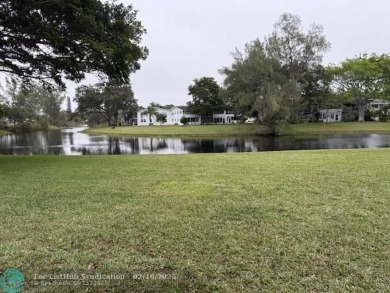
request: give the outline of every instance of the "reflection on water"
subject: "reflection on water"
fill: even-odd
[[[278,138],[259,137],[243,138],[209,138],[205,139],[193,138],[160,138],[128,137],[92,136],[79,132],[86,128],[74,128],[55,131],[42,131],[30,133],[6,135],[0,137],[0,154],[25,155],[49,154],[56,155],[134,154],[169,154],[202,153],[241,152],[252,152],[286,150],[331,149],[390,147],[390,134],[341,134],[311,138],[282,137]]]

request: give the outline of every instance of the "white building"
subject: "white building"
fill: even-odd
[[[324,110],[320,110],[320,113],[319,122],[341,122],[342,120],[342,109],[322,109]]]
[[[222,111],[221,111],[213,113],[213,123],[216,124],[230,124],[234,122],[235,120],[235,116],[233,112],[224,110]]]
[[[200,115],[191,113],[186,111],[185,107],[178,107],[176,106],[168,110],[162,108],[154,107],[155,111],[166,116],[166,121],[163,125],[183,125],[180,121],[182,117],[185,117],[189,120],[188,124],[193,125],[201,124],[202,118]],[[235,114],[233,112],[225,111],[221,111],[212,114],[212,120],[214,124],[228,124],[233,123]],[[156,120],[156,118],[153,114],[150,120],[149,114],[145,113],[145,109],[144,109],[137,112],[137,124],[140,126],[146,126],[150,124],[160,124]]]
[[[137,112],[137,124],[140,125],[148,125],[151,123],[155,124],[157,123],[155,115],[153,115],[150,117],[149,118],[149,114],[145,112],[146,110],[144,109]],[[170,111],[166,109],[155,107],[155,111],[161,114],[163,114],[167,116],[167,123],[164,124],[167,124],[168,122],[168,117],[170,113]]]
[[[379,115],[375,115],[377,114],[381,111],[385,112],[384,108],[390,106],[390,100],[384,100],[376,99],[372,99],[369,104],[370,106],[370,110],[375,113],[376,111],[376,114],[374,114],[374,119],[375,121],[379,121],[380,120]],[[388,109],[385,114],[384,112],[383,114],[388,116],[389,118],[390,116],[390,109],[386,108]]]
[[[370,107],[376,110],[378,110],[382,109],[382,108],[390,105],[390,100],[386,100],[375,99],[371,100],[370,101]]]

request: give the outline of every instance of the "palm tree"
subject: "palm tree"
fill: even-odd
[[[148,115],[149,117],[149,121],[151,125],[152,121],[152,116],[156,116],[158,113],[153,105],[152,104],[148,106],[145,111],[142,112],[143,115]]]

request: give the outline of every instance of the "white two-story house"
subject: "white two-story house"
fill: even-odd
[[[342,120],[342,114],[343,110],[341,109],[324,109],[320,110],[319,122],[341,122]]]
[[[188,112],[186,107],[176,106],[168,110],[162,108],[154,107],[155,111],[166,116],[166,121],[163,125],[183,125],[180,121],[182,117],[186,117],[188,121],[188,124],[193,125],[202,124],[202,118],[200,115]],[[221,111],[219,112],[213,113],[212,119],[214,124],[228,124],[233,123],[235,114],[233,112],[225,111]],[[145,109],[138,111],[137,116],[137,124],[140,126],[146,126],[150,124],[160,124],[156,120],[156,118],[153,114],[150,122],[149,114],[145,113]]]
[[[390,105],[390,100],[385,100],[375,99],[371,99],[369,103],[371,108],[375,110],[379,110],[382,109],[382,108]]]

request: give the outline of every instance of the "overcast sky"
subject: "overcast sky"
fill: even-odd
[[[230,54],[237,46],[241,51],[246,43],[257,38],[262,39],[272,31],[273,25],[285,11],[301,17],[305,30],[313,23],[323,25],[325,34],[332,47],[324,58],[323,64],[338,63],[349,57],[353,57],[361,53],[389,53],[390,37],[390,0],[384,0],[321,0],[317,1],[309,0],[274,0],[270,1],[242,0],[199,0],[195,1],[183,0],[123,0],[123,4],[132,4],[138,11],[138,18],[147,30],[142,43],[150,49],[150,55],[142,64],[141,70],[132,76],[132,85],[140,105],[145,106],[153,101],[163,104],[184,104],[191,99],[187,89],[194,79],[204,76],[215,77],[220,84],[224,78],[217,72],[221,67],[231,65],[233,60]]]
[[[131,76],[133,88],[140,105],[146,106],[153,101],[162,104],[171,104],[182,105],[191,99],[187,90],[193,79],[205,76],[214,77],[220,84],[223,79],[217,69],[231,65],[233,60],[230,54],[236,47],[242,51],[244,44],[257,38],[262,39],[272,31],[273,25],[285,11],[300,16],[306,30],[312,22],[322,25],[327,39],[332,45],[331,49],[325,56],[323,64],[338,63],[349,57],[353,57],[361,53],[389,53],[390,37],[390,0],[294,0],[273,0],[269,1],[247,0],[118,0],[126,4],[132,4],[138,11],[138,18],[147,30],[142,42],[150,51],[149,57],[141,65],[141,70]],[[68,83],[68,93],[73,99],[75,84]],[[91,77],[82,83],[95,83]]]

